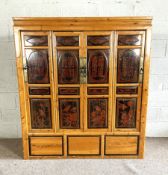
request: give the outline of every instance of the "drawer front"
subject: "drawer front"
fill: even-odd
[[[105,139],[105,155],[137,155],[138,151],[138,137],[136,136],[106,136]]]
[[[68,155],[73,155],[71,156],[76,155],[100,155],[101,151],[101,137],[99,136],[68,136]]]
[[[59,137],[30,137],[30,155],[32,155],[32,156],[34,155],[36,156],[47,155],[45,156],[50,155],[63,155],[63,137],[61,136]]]

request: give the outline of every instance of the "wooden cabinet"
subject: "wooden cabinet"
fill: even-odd
[[[101,18],[14,18],[14,31],[16,51],[16,57],[19,87],[21,117],[24,157],[25,159],[42,158],[92,157],[97,158],[143,158],[144,152],[145,127],[146,119],[150,53],[151,25],[151,17],[117,17]]]

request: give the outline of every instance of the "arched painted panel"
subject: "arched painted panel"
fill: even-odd
[[[140,57],[140,49],[120,49],[118,50],[117,65],[117,82],[120,83],[138,83],[139,75]]]
[[[108,50],[88,50],[88,79],[88,83],[93,83],[97,84],[104,83],[108,83],[109,71],[109,54]]]
[[[65,51],[58,51],[58,83],[63,84],[75,84],[79,83],[79,55],[78,51],[66,50],[68,51],[63,50]]]
[[[28,72],[27,70],[28,76],[28,83],[33,84],[44,84],[49,83],[49,68],[48,55],[48,51],[46,50],[28,50],[30,49],[26,50],[27,62]]]

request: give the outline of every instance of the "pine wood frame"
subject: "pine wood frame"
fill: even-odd
[[[80,18],[19,18],[13,18],[14,26],[14,31],[16,54],[16,60],[18,79],[19,89],[20,105],[22,128],[22,137],[23,143],[24,159],[51,158],[88,158],[143,158],[144,154],[145,131],[146,121],[146,117],[148,93],[149,70],[150,58],[151,25],[152,17],[94,17],[86,18],[88,17]],[[138,97],[142,95],[141,103],[141,114],[139,114],[140,126],[135,130],[125,130],[115,129],[115,121],[114,117],[111,118],[111,123],[109,120],[109,127],[110,129],[102,131],[95,129],[91,131],[86,126],[87,121],[81,124],[81,129],[75,132],[71,131],[66,132],[66,131],[59,132],[59,126],[54,124],[58,122],[58,115],[57,110],[52,110],[53,129],[44,131],[34,131],[30,129],[30,122],[28,118],[29,114],[27,107],[29,108],[28,100],[30,96],[27,92],[27,84],[25,84],[24,78],[23,65],[24,63],[22,58],[24,58],[22,46],[22,32],[32,32],[31,34],[42,35],[47,31],[49,42],[48,50],[50,57],[50,84],[39,86],[51,87],[51,95],[47,96],[34,95],[30,97],[46,98],[51,97],[54,103],[52,105],[52,109],[58,109],[58,102],[56,96],[58,94],[56,86],[57,83],[53,77],[53,71],[52,60],[55,67],[57,63],[54,58],[56,54],[53,48],[50,46],[55,45],[53,36],[63,31],[73,35],[78,34],[82,36],[80,43],[85,42],[87,33],[92,33],[92,35],[110,33],[112,42],[117,39],[117,33],[129,33],[129,31],[137,33],[144,33],[146,37],[144,39],[145,46],[144,53],[144,71],[143,84],[137,84],[138,88]],[[67,156],[67,137],[72,135],[83,136],[101,136],[101,156]],[[33,136],[49,136],[63,136],[63,148],[64,156],[31,156],[29,153],[29,137]],[[123,136],[127,137],[132,136],[138,136],[139,140],[138,147],[139,153],[136,155],[104,155],[104,143],[106,135],[117,136]],[[81,95],[76,97],[81,97],[85,100],[81,103],[81,107],[86,103],[86,91],[84,91],[84,85],[75,85],[75,87],[80,86]],[[115,98],[115,84],[112,85],[108,84],[110,92],[109,97],[110,99]],[[110,55],[110,63],[115,62],[116,55],[116,51]],[[116,41],[111,43],[110,50],[117,50]],[[86,50],[83,45],[79,55],[86,56]],[[114,116],[115,110],[115,101],[113,100],[113,107],[109,110],[109,114],[113,112]],[[116,73],[116,67],[111,67],[110,72],[114,74]],[[110,76],[110,81],[115,82],[115,76]],[[86,114],[85,112],[83,116],[81,115],[81,120]],[[38,49],[43,49],[47,47],[40,47]],[[83,108],[81,108],[81,112],[83,115]],[[58,76],[54,72],[54,77]],[[30,85],[34,87],[40,85]],[[140,90],[142,87],[142,94]],[[83,133],[80,131],[84,129]],[[105,84],[100,86],[106,86]],[[130,95],[133,96],[137,96],[137,95]]]

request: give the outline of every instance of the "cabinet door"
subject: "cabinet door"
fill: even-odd
[[[84,118],[85,118],[84,123],[85,130],[92,131],[107,131],[111,130],[111,124],[110,120],[111,116],[111,112],[109,109],[111,101],[111,92],[112,94],[110,83],[111,85],[111,76],[112,78],[111,69],[112,63],[111,56],[111,52],[112,32],[85,32],[84,35],[85,42],[86,44],[84,48],[85,48],[85,55],[87,62],[87,83],[84,84],[84,90],[85,100],[86,98],[84,105]]]
[[[82,114],[81,110],[82,108],[83,100],[81,95],[82,87],[80,84],[80,59],[82,50],[81,49],[81,42],[82,38],[80,32],[55,32],[53,36],[54,62],[54,77],[56,94],[57,104],[59,110],[56,111],[57,123],[57,128],[59,131],[70,130],[81,130],[83,125],[82,124]]]
[[[27,105],[29,129],[30,132],[53,132],[55,123],[53,115],[53,92],[52,73],[51,75],[52,69],[51,49],[50,32],[22,32],[23,59],[23,67],[24,75],[28,98]]]
[[[116,54],[115,64],[117,68],[116,69],[116,76],[115,97],[114,101],[115,105],[115,120],[114,127],[116,132],[119,131],[139,131],[140,112],[141,102],[142,78],[143,80],[143,67],[144,47],[144,43],[145,33],[140,31],[120,31],[116,33]]]

